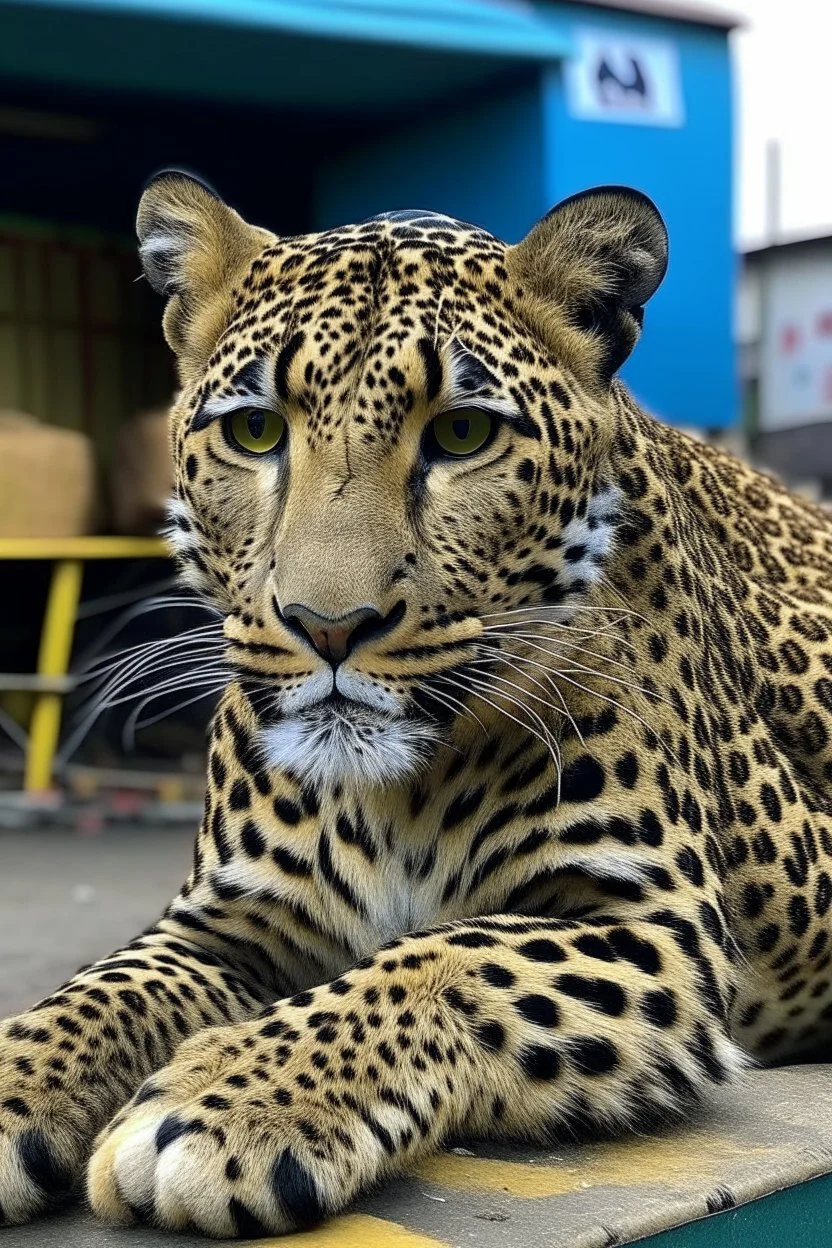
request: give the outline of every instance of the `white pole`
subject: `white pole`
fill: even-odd
[[[767,239],[770,245],[776,243],[779,238],[781,227],[782,173],[780,140],[771,137],[766,144],[766,161],[765,168],[766,180],[765,223]]]

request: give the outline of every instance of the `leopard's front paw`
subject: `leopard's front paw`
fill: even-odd
[[[390,1167],[400,1134],[389,1129],[391,1112],[400,1126],[404,1116],[398,1108],[381,1105],[375,1113],[358,1087],[339,1078],[341,1063],[324,1060],[320,1048],[288,1024],[275,1022],[264,1029],[262,1024],[213,1029],[182,1045],[169,1065],[150,1079],[100,1136],[88,1170],[88,1195],[95,1214],[119,1225],[138,1220],[171,1229],[196,1228],[213,1237],[254,1236],[308,1227],[339,1211]]]
[[[19,1225],[60,1204],[68,1197],[80,1176],[100,1119],[95,1118],[95,1093],[88,1087],[74,1085],[76,1072],[71,1070],[77,1051],[74,1042],[62,1049],[61,1045],[69,1040],[65,1031],[49,1025],[49,1019],[32,1014],[0,1023],[0,1225]]]

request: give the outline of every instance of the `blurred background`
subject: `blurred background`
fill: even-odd
[[[161,305],[140,278],[131,227],[142,184],[158,168],[175,164],[199,172],[250,220],[286,234],[315,230],[396,207],[429,207],[471,220],[514,242],[558,199],[592,184],[628,183],[653,196],[669,225],[672,257],[668,277],[648,311],[644,338],[624,375],[642,403],[661,418],[723,443],[821,499],[832,494],[832,178],[828,156],[828,51],[832,38],[832,8],[813,0],[739,0],[732,10],[696,0],[24,0],[0,0],[0,691],[0,826],[62,819],[88,834],[113,821],[194,819],[203,783],[202,737],[217,686],[194,675],[195,655],[214,623],[177,588],[157,530],[171,480],[165,416],[174,378],[160,328]],[[108,667],[113,652],[131,646],[127,669]]]

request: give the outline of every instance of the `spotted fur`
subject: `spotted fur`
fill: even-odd
[[[186,579],[222,611],[231,679],[212,724],[205,813],[189,878],[162,917],[137,939],[4,1026],[0,1038],[0,1203],[7,1221],[21,1222],[64,1196],[90,1153],[88,1196],[100,1216],[222,1235],[258,1235],[313,1224],[457,1133],[530,1141],[626,1130],[683,1113],[753,1058],[770,1061],[826,1048],[832,1028],[832,546],[829,517],[733,459],[652,420],[615,379],[666,265],[665,231],[653,206],[636,192],[605,188],[561,204],[514,248],[471,226],[426,212],[395,214],[320,234],[282,240],[249,226],[195,180],[170,173],[150,184],[138,217],[147,278],[168,297],[164,328],[178,358],[182,387],[171,419],[179,474],[170,530]],[[425,432],[435,415],[463,401],[495,413],[494,438],[475,455],[455,461],[427,456]],[[246,458],[223,436],[224,417],[242,401],[284,412],[289,433],[281,454]]]

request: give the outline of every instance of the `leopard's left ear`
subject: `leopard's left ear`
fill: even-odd
[[[232,314],[234,290],[247,273],[254,259],[276,240],[273,234],[248,224],[201,179],[179,170],[169,169],[155,175],[144,190],[138,209],[136,226],[144,272],[152,288],[168,299],[163,321],[166,339],[178,358],[180,373],[188,376],[203,367]]]
[[[654,203],[643,193],[627,187],[610,186],[592,189],[568,198],[550,211],[517,246],[509,248],[507,262],[510,274],[522,285],[521,298],[532,303],[532,312],[560,356],[586,383],[606,384],[630,354],[639,336],[645,303],[655,292],[667,271],[668,239],[664,222]]]

